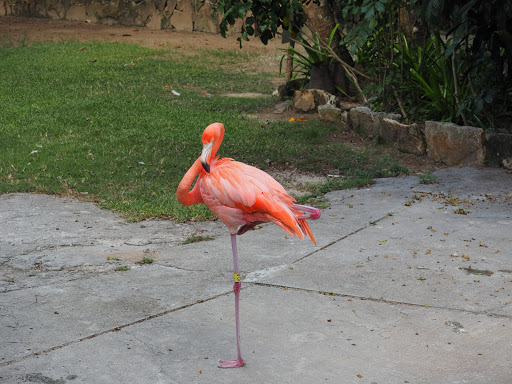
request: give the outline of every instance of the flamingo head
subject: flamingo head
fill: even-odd
[[[222,123],[213,123],[208,126],[204,131],[202,137],[203,148],[201,156],[201,163],[204,170],[209,173],[210,171],[210,164],[212,159],[215,155],[221,144],[224,134],[224,127]]]

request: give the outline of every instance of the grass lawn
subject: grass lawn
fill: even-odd
[[[333,189],[366,184],[381,172],[404,172],[389,158],[379,159],[377,153],[357,152],[329,139],[335,127],[315,121],[292,125],[287,122],[261,123],[246,116],[277,102],[273,97],[249,98],[222,97],[225,92],[257,92],[270,94],[273,88],[268,74],[250,74],[233,70],[237,65],[254,61],[253,53],[198,50],[187,55],[118,43],[88,43],[60,42],[56,43],[38,43],[16,47],[8,44],[0,45],[0,193],[27,192],[77,195],[98,203],[104,208],[120,212],[129,220],[138,220],[150,217],[162,217],[180,220],[212,219],[212,214],[203,206],[183,207],[175,200],[175,190],[183,175],[200,153],[202,146],[200,140],[203,129],[213,121],[223,122],[227,132],[219,154],[264,168],[268,158],[274,164],[286,164],[310,171],[317,171],[326,167],[339,168],[348,178],[336,182],[307,186],[313,198]]]

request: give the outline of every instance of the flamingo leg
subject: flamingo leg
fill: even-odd
[[[321,214],[321,212],[319,209],[305,205],[293,204],[293,207],[298,210],[304,212],[308,212],[299,217],[302,219],[308,219],[315,220],[319,218]]]
[[[238,262],[238,257],[236,243],[236,234],[231,234],[231,239],[233,256],[234,266],[234,272],[235,282],[233,287],[235,295],[235,318],[236,328],[237,350],[237,360],[221,360],[221,365],[219,365],[219,368],[234,368],[241,367],[245,365],[245,363],[241,356],[240,333],[239,310],[239,301],[241,285],[240,278],[240,274]]]

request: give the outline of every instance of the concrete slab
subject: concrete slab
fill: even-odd
[[[318,382],[359,383],[510,383],[512,350],[512,173],[497,169],[454,168],[438,172],[439,184],[421,185],[417,176],[380,180],[372,188],[332,192],[327,196],[331,204],[311,226],[319,246],[291,237],[269,224],[238,238],[243,280],[241,307],[242,345],[247,366],[236,370],[218,370],[217,358],[235,358],[234,315],[232,286],[232,262],[229,235],[221,223],[174,223],[167,221],[126,222],[119,216],[78,200],[42,195],[17,194],[0,196],[0,339],[0,383],[222,383],[240,381],[248,383],[314,383]],[[182,245],[192,235],[209,235],[215,239]],[[138,264],[143,257],[154,259],[151,265]]]
[[[34,357],[15,362],[4,367],[2,375],[7,382],[22,382],[39,375],[55,382],[122,383],[221,383],[242,381],[246,383],[346,382],[369,383],[509,383],[512,369],[506,357],[510,352],[510,341],[501,336],[511,332],[512,320],[464,312],[403,305],[325,295],[298,290],[263,287],[250,287],[242,291],[241,309],[243,348],[248,360],[246,367],[235,370],[221,370],[216,367],[218,358],[233,358],[235,353],[234,325],[231,296],[224,296],[95,337],[72,343]]]

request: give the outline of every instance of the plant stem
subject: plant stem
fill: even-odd
[[[371,79],[369,76],[359,71],[348,64],[339,57],[334,51],[326,42],[319,38],[322,48],[326,49],[329,53],[322,52],[312,47],[308,46],[307,49],[320,54],[333,58],[341,64],[346,74],[350,78],[360,94],[364,102],[368,101],[362,90],[359,85],[356,74],[363,77],[367,79]],[[290,36],[290,40],[295,42],[305,47],[307,46],[300,41]],[[279,32],[275,33],[279,35],[283,35]],[[308,35],[308,39],[313,40]],[[307,27],[312,31],[312,30],[308,25]],[[307,36],[306,35],[303,32],[303,36]]]
[[[458,95],[458,83],[456,70],[455,51],[454,49],[451,60],[452,62],[452,70],[454,81],[454,95],[457,107],[460,109],[460,103]],[[467,121],[465,115],[463,111],[461,111],[461,116],[465,125],[468,126]]]

